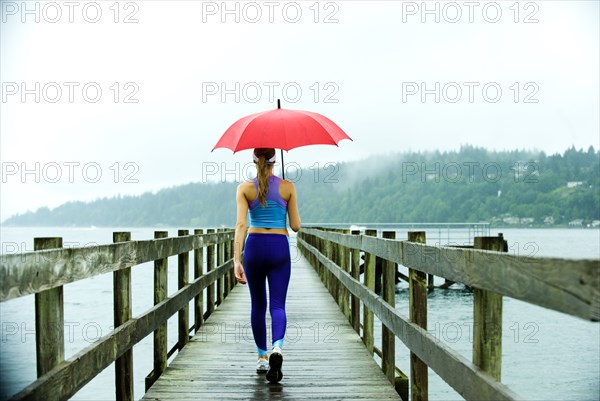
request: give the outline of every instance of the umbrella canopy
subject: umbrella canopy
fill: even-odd
[[[336,145],[343,139],[351,139],[343,130],[327,117],[317,113],[299,110],[283,109],[279,108],[254,114],[241,118],[228,128],[219,140],[213,149],[222,148],[228,148],[235,152],[242,150],[256,148],[275,148],[288,151],[298,147],[317,144],[327,144]]]

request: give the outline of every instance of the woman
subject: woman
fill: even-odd
[[[253,154],[253,160],[257,167],[257,178],[238,185],[236,197],[237,209],[237,220],[235,232],[234,261],[234,269],[236,280],[243,284],[248,283],[251,297],[251,327],[258,352],[257,373],[266,373],[266,378],[271,382],[279,382],[282,378],[281,366],[283,361],[282,350],[286,326],[285,303],[291,270],[291,265],[288,232],[286,226],[286,214],[289,218],[290,228],[296,233],[300,227],[300,218],[297,205],[297,199],[294,185],[273,175],[273,167],[275,163],[275,148],[256,148]],[[269,286],[269,306],[272,324],[272,351],[267,360],[266,319],[267,303],[265,281]],[[243,265],[241,257],[246,231],[249,235],[245,243]],[[247,229],[246,220],[249,211],[251,220]]]

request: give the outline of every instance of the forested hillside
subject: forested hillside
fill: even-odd
[[[320,169],[312,168],[287,173],[297,187],[302,222],[338,223],[383,222],[466,222],[489,221],[495,224],[564,225],[579,219],[586,225],[600,219],[600,153],[592,147],[586,150],[570,148],[561,154],[547,155],[542,152],[522,151],[491,152],[481,148],[464,146],[457,152],[407,153],[374,157],[356,162],[323,165]],[[73,201],[51,210],[46,208],[9,218],[3,224],[9,225],[144,226],[232,226],[235,222],[235,190],[237,182],[192,183],[138,196],[122,196],[100,199],[88,203]]]

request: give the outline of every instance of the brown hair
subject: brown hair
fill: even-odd
[[[268,178],[270,174],[269,168],[274,164],[274,162],[270,163],[266,162],[270,159],[275,156],[275,148],[256,148],[254,150],[255,162],[257,165],[258,199],[262,206],[266,208],[266,196],[268,192]]]

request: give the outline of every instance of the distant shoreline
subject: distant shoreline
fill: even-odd
[[[85,229],[129,228],[142,229],[168,229],[187,228],[210,229],[229,228],[233,229],[235,227],[229,227],[225,225],[217,226],[194,226],[185,224],[177,225],[139,225],[141,226],[129,225],[122,226],[114,225],[97,225],[92,226],[78,225],[22,225],[0,224],[0,228],[62,228]],[[527,224],[498,225],[490,223],[489,228],[494,229],[504,228],[517,229],[552,229],[595,230],[600,230],[600,226],[593,227],[585,226],[570,226],[567,224],[543,225]],[[332,227],[353,225],[366,227],[383,224],[389,224],[392,229],[394,224],[400,225],[414,223],[338,223],[340,224]],[[437,223],[422,223],[423,225],[434,224],[458,224],[456,223]],[[459,224],[477,224],[479,223],[457,223]],[[431,227],[424,227],[432,230],[437,228]],[[323,223],[323,225],[330,225],[333,223]],[[418,224],[414,224],[416,229],[420,226]]]

